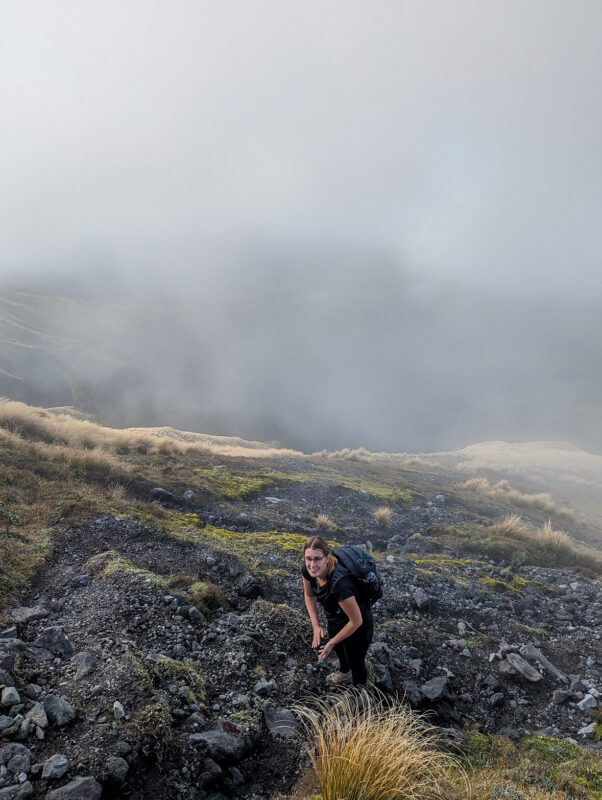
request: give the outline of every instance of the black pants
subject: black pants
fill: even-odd
[[[369,610],[362,609],[363,622],[359,629],[334,647],[334,652],[338,655],[340,671],[345,673],[351,671],[354,685],[359,686],[365,685],[367,681],[367,666],[365,660],[366,654],[373,637],[374,624],[372,614]],[[327,619],[327,628],[330,639],[334,636],[343,628],[347,621],[342,622],[338,619]]]

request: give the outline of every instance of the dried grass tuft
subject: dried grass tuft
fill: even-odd
[[[555,560],[564,560],[568,555],[573,553],[573,542],[570,536],[564,532],[553,529],[550,519],[545,524],[540,527],[536,533],[535,540],[536,545],[550,555]]]
[[[503,503],[509,503],[522,508],[531,508],[553,514],[561,514],[566,517],[570,517],[572,513],[567,509],[559,506],[549,493],[527,493],[514,489],[507,480],[500,480],[492,485],[486,478],[478,477],[470,479],[459,485],[461,488],[476,492],[492,500]]]
[[[520,516],[516,515],[510,515],[492,524],[488,529],[491,535],[498,535],[506,537],[517,537],[521,538],[529,534],[529,526],[524,522]]]
[[[333,526],[333,522],[326,514],[322,513],[316,517],[315,522],[316,527],[321,531],[326,531],[330,530]]]
[[[391,508],[387,506],[381,506],[374,511],[373,518],[377,524],[383,527],[388,527],[391,525],[393,517],[393,513]]]
[[[332,702],[317,700],[312,707],[297,707],[296,711],[301,720],[305,745],[316,775],[322,800],[424,800],[447,800],[472,797],[466,775],[459,770],[457,762],[439,749],[436,729],[407,707],[378,694],[370,695],[365,691],[349,691]]]

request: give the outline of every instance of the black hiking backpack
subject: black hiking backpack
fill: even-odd
[[[383,597],[383,583],[377,569],[376,563],[373,557],[359,546],[350,545],[334,549],[332,553],[343,567],[355,578],[362,599],[371,605]]]

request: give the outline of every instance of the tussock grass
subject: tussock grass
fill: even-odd
[[[329,516],[321,512],[315,519],[315,524],[318,529],[323,532],[329,530],[333,527],[333,523]]]
[[[524,508],[532,508],[548,514],[564,515],[570,517],[572,516],[568,510],[559,506],[549,493],[525,493],[513,488],[506,479],[492,484],[486,478],[476,477],[468,480],[457,486],[460,488],[478,493],[478,494],[494,501]]]
[[[310,707],[297,707],[296,711],[301,720],[305,745],[316,775],[322,800],[444,800],[471,798],[469,783],[461,780],[457,763],[439,748],[436,730],[407,707],[378,695],[370,696],[366,692],[350,691],[332,703],[319,700]]]
[[[141,428],[119,429],[106,427],[84,419],[76,418],[72,414],[53,411],[2,398],[0,402],[0,428],[27,440],[82,450],[94,451],[98,449],[123,455],[131,453],[149,453],[169,457],[188,452],[212,454],[234,457],[268,458],[273,457],[302,457],[301,452],[247,441],[234,437],[221,437],[177,431],[171,428]]]
[[[201,611],[214,610],[220,607],[225,608],[229,605],[223,592],[218,586],[212,583],[197,580],[188,587],[188,592],[194,603]]]
[[[554,530],[550,519],[546,523],[539,528],[536,534],[535,539],[537,546],[545,552],[549,553],[554,560],[560,560],[565,559],[572,554],[573,550],[572,540],[568,534],[562,531]]]
[[[374,511],[373,518],[377,524],[383,527],[389,527],[392,521],[393,517],[393,513],[391,508],[387,506],[381,506]]]
[[[567,533],[554,529],[550,520],[543,525],[537,528],[527,523],[517,515],[510,515],[501,520],[485,526],[471,525],[445,527],[434,525],[429,528],[428,534],[457,549],[464,553],[477,553],[482,556],[488,556],[499,561],[515,562],[534,566],[578,568],[587,576],[602,576],[602,559],[598,550],[572,539]]]
[[[473,789],[473,800],[568,800],[598,800],[602,787],[602,772],[599,757],[575,744],[553,738],[534,735],[528,737],[515,744],[502,736],[488,736],[471,730],[460,748],[460,755],[469,773]]]
[[[359,462],[368,463],[372,460],[373,454],[365,448],[360,447],[358,448],[345,448],[337,451],[329,452],[325,450],[312,454],[315,456],[321,456],[331,460],[337,460],[339,459],[354,462]]]
[[[489,526],[489,530],[492,535],[515,537],[523,537],[529,533],[529,527],[522,519],[519,515],[514,514],[506,517],[499,521],[495,522]]]

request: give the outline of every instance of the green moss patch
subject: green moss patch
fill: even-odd
[[[109,550],[95,555],[86,562],[86,569],[93,574],[102,577],[109,577],[118,573],[134,576],[149,583],[156,589],[162,591],[167,591],[168,587],[166,579],[148,570],[137,567],[127,559],[122,556],[115,550]]]
[[[208,542],[219,549],[238,558],[256,575],[271,577],[279,575],[287,576],[297,573],[300,567],[303,549],[307,536],[288,532],[268,531],[257,531],[249,532],[233,531],[209,525],[204,526],[196,514],[183,514],[179,512],[170,512],[169,518],[165,521],[164,526],[167,533],[188,544],[202,544]]]
[[[382,501],[399,505],[408,505],[412,500],[413,492],[405,487],[387,486],[374,481],[362,479],[358,477],[342,475],[327,469],[316,469],[306,472],[286,473],[267,468],[262,470],[234,472],[226,467],[218,469],[214,468],[194,468],[194,475],[200,489],[207,491],[219,498],[230,500],[243,500],[258,492],[279,484],[294,483],[327,483],[357,492],[363,491]]]
[[[185,699],[187,703],[194,703],[201,706],[206,700],[206,687],[204,679],[199,672],[197,663],[190,659],[179,661],[164,656],[150,663],[149,668],[158,683],[176,683],[181,688],[188,688],[188,694]]]
[[[279,478],[272,475],[253,472],[243,472],[235,474],[229,468],[194,468],[194,475],[201,488],[220,498],[228,500],[243,500],[258,492],[274,485],[278,482]]]

